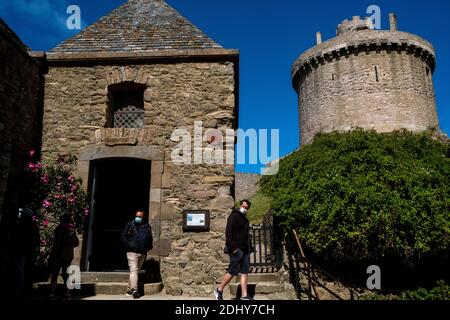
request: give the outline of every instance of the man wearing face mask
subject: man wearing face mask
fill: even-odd
[[[133,296],[133,298],[139,298],[138,283],[138,272],[141,268],[146,258],[147,252],[153,248],[153,239],[150,225],[146,222],[144,222],[145,215],[143,210],[138,210],[135,214],[135,218],[131,221],[127,223],[121,234],[121,240],[126,250],[130,274],[128,286],[126,294],[128,296]]]
[[[230,262],[227,273],[226,273],[220,286],[213,291],[217,300],[223,300],[223,292],[226,285],[231,281],[234,276],[241,275],[240,281],[241,289],[241,300],[251,300],[247,291],[249,268],[250,270],[249,253],[250,249],[249,244],[249,221],[246,216],[251,204],[249,200],[241,200],[239,209],[234,209],[228,218],[226,230],[226,244],[224,252],[230,254]]]

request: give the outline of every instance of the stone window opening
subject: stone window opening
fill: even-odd
[[[335,74],[332,74],[332,79],[334,82],[335,78]]]
[[[375,72],[376,82],[380,82],[379,81],[378,69],[376,65],[375,68]]]
[[[427,66],[426,68],[426,75],[429,76],[430,74],[430,70]]]
[[[146,88],[145,85],[128,82],[115,84],[108,87],[108,107],[106,127],[113,128],[142,128],[144,125],[144,92]]]

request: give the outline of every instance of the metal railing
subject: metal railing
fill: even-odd
[[[295,230],[293,230],[291,239],[294,243],[290,242],[288,246],[289,256],[289,264],[291,271],[291,281],[293,284],[299,298],[301,298],[301,293],[306,293],[309,300],[320,300],[321,298],[318,289],[320,287],[338,300],[347,300],[346,298],[329,288],[318,276],[318,274],[340,284],[348,291],[350,300],[358,299],[359,296],[357,292],[345,285],[335,277],[330,274],[306,258],[300,239]],[[301,285],[301,281],[302,276],[306,278],[309,287],[305,290]]]

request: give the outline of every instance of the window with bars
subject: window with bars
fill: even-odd
[[[140,128],[144,126],[144,105],[143,96],[144,88],[137,86],[133,86],[128,84],[114,88],[110,91],[110,100],[112,115],[112,123],[111,127],[116,128]]]

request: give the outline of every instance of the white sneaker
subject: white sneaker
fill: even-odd
[[[214,290],[214,294],[216,298],[216,300],[223,300],[223,292],[219,291],[218,288],[215,288]]]
[[[125,295],[130,297],[133,296],[134,289],[131,289],[127,291]]]

